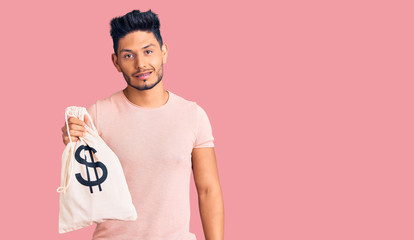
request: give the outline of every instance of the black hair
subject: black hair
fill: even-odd
[[[143,31],[152,32],[161,47],[163,43],[162,38],[160,32],[160,22],[157,15],[149,9],[149,10],[145,12],[141,12],[138,10],[134,10],[120,17],[116,17],[111,20],[110,23],[111,28],[110,33],[112,37],[113,41],[113,46],[115,54],[117,54],[119,39],[130,33],[138,30]]]

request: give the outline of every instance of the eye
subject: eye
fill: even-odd
[[[123,56],[125,57],[123,58],[128,58],[126,59],[131,58],[134,56],[131,54],[127,54]]]
[[[152,53],[152,50],[146,50],[145,53],[148,54]]]

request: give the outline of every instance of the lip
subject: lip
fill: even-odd
[[[140,73],[135,75],[134,77],[138,78],[139,79],[146,79],[150,77],[152,73],[152,71],[147,71],[149,72]]]

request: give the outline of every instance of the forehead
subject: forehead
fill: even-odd
[[[156,46],[160,46],[154,35],[152,32],[140,31],[135,31],[130,33],[119,39],[118,47],[120,50],[124,48],[127,49],[137,49],[152,43]]]

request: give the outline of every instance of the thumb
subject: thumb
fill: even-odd
[[[86,125],[90,125],[90,120],[87,115],[84,115],[84,121]]]

